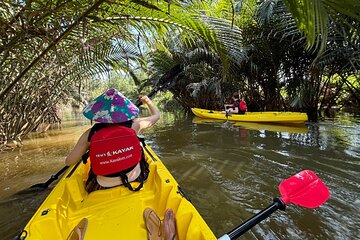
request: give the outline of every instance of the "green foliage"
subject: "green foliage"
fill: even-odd
[[[13,139],[19,141],[43,120],[56,121],[56,103],[74,100],[84,102],[84,96],[97,95],[109,87],[115,87],[121,90],[131,99],[136,99],[138,94],[148,94],[157,83],[160,77],[175,65],[181,63],[185,70],[170,87],[173,98],[166,94],[159,99],[159,105],[172,106],[175,99],[182,107],[194,106],[220,108],[226,97],[237,89],[254,100],[263,108],[302,110],[312,112],[340,103],[339,96],[354,103],[359,100],[359,84],[358,71],[360,64],[359,17],[360,5],[358,0],[331,1],[327,0],[295,1],[291,0],[237,1],[143,1],[133,0],[117,1],[93,0],[66,1],[58,0],[44,1],[15,1],[5,0],[0,2],[0,122],[1,141],[5,144]],[[22,113],[14,113],[11,109],[23,109]],[[348,76],[356,76],[354,80]]]
[[[124,74],[112,73],[111,75],[109,72],[109,78],[102,78],[94,79],[91,81],[91,85],[88,89],[90,93],[90,97],[93,98],[98,96],[104,92],[109,88],[115,88],[122,92],[122,93],[130,99],[133,100],[133,96],[134,97],[138,95],[138,91],[137,87],[131,79],[129,78]]]
[[[153,101],[154,101],[157,106],[163,111],[166,111],[171,112],[176,111],[180,109],[182,109],[182,107],[179,103],[179,102],[175,100],[173,95],[171,92],[167,91],[168,92],[163,92],[159,93],[155,96]]]
[[[360,9],[360,2],[357,0],[344,0],[340,1],[324,0],[309,0],[305,1],[289,0],[284,0],[289,10],[296,21],[298,28],[307,38],[307,44],[308,48],[313,47],[319,49],[320,47],[320,52],[324,51],[327,44],[328,29],[328,25],[329,21],[331,15],[341,15],[350,17],[353,20],[348,22],[350,24],[355,21],[360,21],[360,14],[359,16]]]
[[[2,73],[0,85],[0,112],[1,132],[0,143],[4,145],[13,140],[20,142],[23,137],[49,116],[50,121],[56,121],[56,103],[69,101],[73,97],[83,102],[82,96],[86,95],[87,87],[91,88],[93,79],[102,79],[107,72],[124,70],[132,76],[132,80],[136,82],[138,68],[144,65],[139,40],[145,41],[147,36],[138,37],[146,31],[136,31],[140,26],[137,21],[129,21],[123,18],[121,23],[109,21],[107,17],[135,15],[156,15],[155,9],[163,16],[167,16],[163,10],[168,9],[163,4],[159,9],[150,3],[145,4],[132,1],[111,2],[99,1],[41,1],[16,3],[7,0],[1,2],[0,7],[1,38],[0,45],[0,69]],[[136,97],[135,90],[128,87],[129,95]],[[107,85],[100,82],[95,87],[104,87]],[[13,112],[13,108],[22,109],[23,112]],[[132,86],[125,83],[117,87]]]

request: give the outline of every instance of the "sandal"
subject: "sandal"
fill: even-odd
[[[67,238],[67,240],[82,240],[84,239],[85,233],[87,229],[88,224],[88,220],[87,218],[83,218],[74,228],[71,232]]]
[[[167,209],[165,212],[164,218],[163,229],[164,239],[167,240],[175,240],[176,236],[176,224],[173,210],[171,209]]]
[[[161,240],[161,221],[160,219],[155,212],[155,211],[150,208],[146,208],[143,214],[146,227],[147,228],[148,240]]]

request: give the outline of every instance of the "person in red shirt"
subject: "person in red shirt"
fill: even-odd
[[[242,97],[239,103],[239,107],[238,112],[240,114],[245,114],[245,113],[247,110],[247,105],[245,101],[244,97]]]
[[[240,100],[238,93],[234,93],[234,94],[232,98],[232,102],[231,106],[230,104],[225,105],[225,111],[228,113],[232,113],[245,114],[245,113],[247,110],[247,105],[243,96]]]

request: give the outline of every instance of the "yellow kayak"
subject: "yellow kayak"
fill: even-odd
[[[247,129],[258,130],[263,130],[275,132],[280,132],[295,133],[304,134],[308,132],[308,128],[304,123],[302,124],[288,124],[266,123],[244,122],[231,122],[234,126],[243,128]],[[202,118],[194,116],[192,123],[199,124],[220,123],[224,123],[224,120],[210,119],[206,118]]]
[[[119,239],[143,240],[147,238],[147,232],[143,216],[144,209],[149,207],[155,210],[159,217],[163,220],[165,210],[171,208],[175,214],[177,233],[177,239],[194,239],[199,240],[216,239],[214,234],[192,204],[184,196],[176,181],[158,157],[148,145],[144,151],[150,172],[148,178],[140,191],[134,192],[123,186],[87,193],[84,188],[89,169],[89,163],[76,166],[69,168],[39,208],[25,227],[19,239],[44,240],[78,239],[76,238],[68,238],[74,228],[86,220],[87,224],[84,240]],[[137,181],[134,185],[138,185]]]
[[[295,124],[303,123],[309,119],[306,113],[294,112],[247,112],[244,114],[230,114],[226,115],[226,113],[221,111],[217,111],[197,108],[191,108],[192,112],[197,116],[201,118],[205,118],[225,120],[233,121],[246,122],[276,123]]]

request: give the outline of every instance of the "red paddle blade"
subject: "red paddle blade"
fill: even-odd
[[[309,170],[303,170],[295,175],[281,182],[279,186],[279,190],[281,194],[281,198],[285,204],[290,203],[296,204],[305,207],[310,208],[314,208],[318,207],[324,203],[330,196],[329,190],[328,189],[320,178],[313,172]]]

